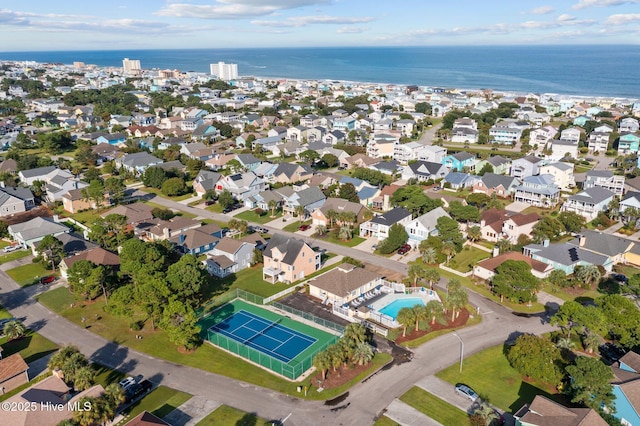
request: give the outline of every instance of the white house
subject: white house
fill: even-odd
[[[365,238],[374,237],[380,240],[386,239],[389,235],[389,230],[391,226],[397,223],[406,226],[411,220],[411,213],[407,210],[403,208],[395,208],[381,215],[375,217],[369,221],[365,222],[360,225],[360,236]]]
[[[441,207],[439,207],[426,213],[410,221],[405,227],[406,230],[409,237],[408,241],[413,247],[417,247],[420,243],[422,241],[426,239],[431,235],[437,235],[438,232],[436,228],[438,218],[445,216],[450,218],[449,214]]]
[[[598,187],[593,187],[582,191],[569,197],[562,206],[562,211],[569,211],[583,216],[588,222],[596,218],[600,212],[604,211],[608,205],[616,195],[614,193],[606,189]]]

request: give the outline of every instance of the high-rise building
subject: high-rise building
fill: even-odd
[[[226,64],[223,62],[219,62],[216,64],[210,64],[210,68],[211,74],[216,76],[220,79],[226,81],[238,78],[238,73],[237,64]]]
[[[128,58],[124,58],[122,62],[123,64],[123,73],[127,75],[139,75],[141,71],[141,69],[140,60],[132,60]]]
[[[81,69],[85,68],[85,64],[84,62],[74,61],[73,63],[74,69]]]

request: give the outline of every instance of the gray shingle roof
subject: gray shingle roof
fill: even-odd
[[[41,176],[48,174],[55,170],[56,170],[57,166],[46,166],[48,167],[43,167],[32,169],[26,170],[22,170],[20,173],[26,178]]]
[[[599,187],[594,187],[582,191],[576,194],[569,197],[569,200],[573,200],[584,203],[588,203],[597,204],[614,197],[615,195],[614,193],[606,189]]]
[[[295,261],[304,245],[307,245],[306,242],[285,236],[281,234],[274,234],[271,239],[270,239],[264,252],[264,256],[273,257],[272,250],[276,247],[281,253],[285,253],[281,263],[291,265]]]
[[[410,218],[411,214],[408,210],[402,208],[395,208],[379,216],[372,218],[371,222],[383,225],[390,226],[409,216]]]

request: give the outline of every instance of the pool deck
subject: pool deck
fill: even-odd
[[[422,299],[425,305],[432,300],[441,301],[436,292],[428,289],[423,292],[405,293],[389,293],[385,294],[366,305],[366,306],[375,311],[379,312],[383,308],[393,302],[397,300],[406,299],[413,299],[418,298]]]

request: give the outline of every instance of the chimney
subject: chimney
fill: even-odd
[[[544,241],[543,239],[543,247],[547,247],[549,246],[550,240],[549,239],[545,239]]]
[[[163,230],[163,235],[165,240],[168,240],[170,237],[170,232],[169,228],[165,227],[161,230]]]
[[[582,247],[583,247],[586,242],[586,237],[583,235],[578,235],[579,242],[579,246]]]

